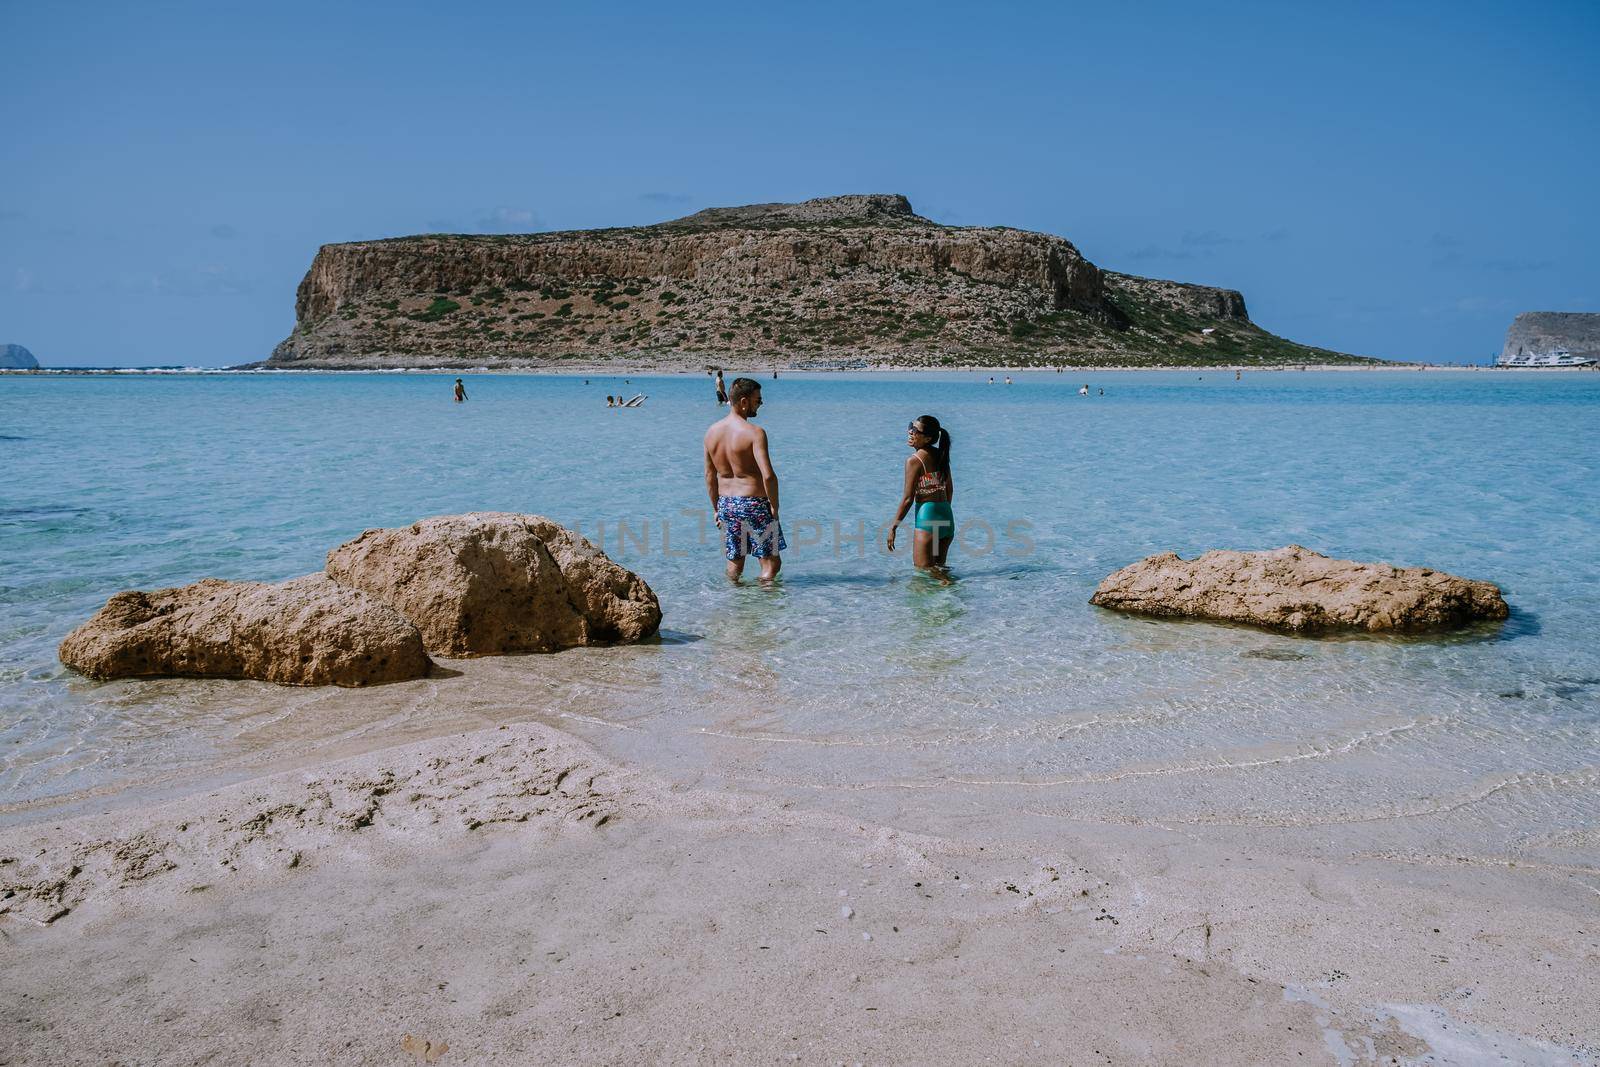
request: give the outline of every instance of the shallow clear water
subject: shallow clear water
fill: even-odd
[[[1600,812],[1600,447],[1600,374],[1225,373],[1020,374],[1010,388],[976,375],[764,379],[790,549],[779,588],[727,587],[715,538],[697,542],[706,511],[698,441],[716,410],[706,378],[472,376],[469,404],[450,403],[450,377],[427,375],[241,375],[0,379],[0,808],[297,751],[332,738],[359,745],[520,716],[558,718],[604,747],[678,775],[890,806],[936,805],[983,787],[1030,811],[1072,819],[1293,826],[1392,823],[1397,848],[1427,837],[1468,852],[1521,852],[1559,863],[1593,860]],[[206,576],[275,580],[318,569],[326,550],[367,528],[472,509],[540,512],[579,528],[657,589],[666,613],[661,644],[470,664],[464,676],[356,692],[284,691],[252,683],[156,681],[91,684],[59,667],[54,645],[117,589],[180,584]],[[1515,611],[1509,623],[1445,639],[1297,640],[1240,628],[1127,619],[1086,603],[1103,574],[1154,551],[1273,547],[1294,541],[1337,556],[1425,565],[1501,583]],[[935,413],[954,433],[958,522],[980,521],[951,555],[957,582],[941,587],[872,545],[896,500],[907,420]],[[605,393],[650,393],[639,410],[607,411]]]

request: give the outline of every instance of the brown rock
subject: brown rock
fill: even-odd
[[[1497,586],[1418,567],[1400,568],[1381,563],[1364,563],[1333,559],[1295,544],[1274,550],[1251,552],[1213,550],[1187,562],[1171,552],[1149,557],[1105,577],[1090,601],[1097,606],[1146,615],[1195,618],[1244,623],[1301,635],[1340,630],[1422,632],[1457,628],[1481,619],[1504,619],[1509,610]]]
[[[299,367],[550,366],[575,357],[688,367],[756,361],[763,366],[876,362],[920,366],[1060,363],[1114,365],[1180,361],[1299,363],[1350,358],[1277,338],[1250,322],[1243,297],[1236,291],[1101,271],[1064,237],[1009,228],[946,226],[917,215],[903,195],[871,194],[714,209],[651,226],[551,233],[488,235],[423,235],[322,246],[297,290],[295,330],[274,351],[269,365]]]
[[[355,687],[424,677],[430,667],[419,632],[404,617],[376,599],[315,574],[276,584],[207,579],[186,587],[117,593],[98,613],[63,639],[58,651],[62,663],[95,679],[169,675],[255,679],[289,685],[333,685]]]
[[[364,591],[395,608],[417,625],[429,650],[442,655],[471,656],[533,651],[553,651],[574,646],[634,642],[654,635],[662,618],[658,600],[644,580],[613,562],[586,540],[545,517],[510,513],[475,513],[426,519],[404,528],[370,530],[329,553],[326,572],[333,580]]]

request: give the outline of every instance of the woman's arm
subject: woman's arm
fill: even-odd
[[[887,548],[892,553],[895,547],[897,529],[909,510],[914,506],[917,474],[919,467],[916,462],[916,457],[907,458],[904,471],[903,493],[887,537]]]

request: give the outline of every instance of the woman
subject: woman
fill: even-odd
[[[924,415],[913,421],[907,430],[907,444],[914,452],[905,465],[902,497],[887,539],[887,547],[894,552],[898,525],[914,507],[914,529],[913,560],[916,567],[939,573],[944,571],[947,552],[954,535],[953,502],[953,481],[950,468],[951,436],[932,415]]]

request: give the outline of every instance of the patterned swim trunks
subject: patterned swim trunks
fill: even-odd
[[[740,497],[718,496],[717,513],[723,524],[725,554],[728,560],[738,560],[748,555],[760,558],[777,555],[787,547],[780,525],[773,519],[768,499],[763,497]]]

